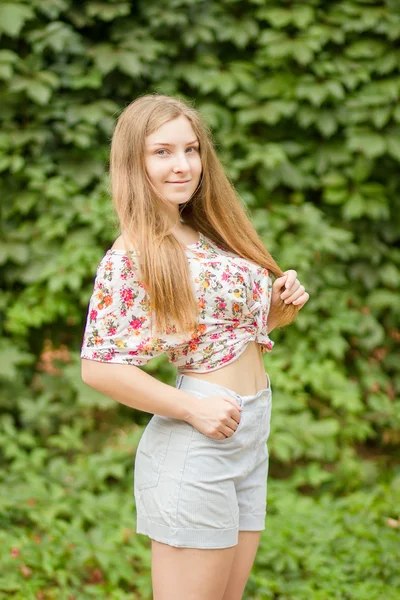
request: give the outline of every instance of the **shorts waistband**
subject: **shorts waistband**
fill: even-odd
[[[268,395],[272,393],[270,378],[266,373],[269,387],[261,389],[255,395],[246,395],[244,396],[240,395],[231,389],[218,384],[184,374],[179,374],[178,372],[176,379],[176,388],[188,391],[197,391],[209,395],[218,395],[222,394],[231,396],[242,401],[241,403],[246,403],[252,400],[259,398],[264,395]]]

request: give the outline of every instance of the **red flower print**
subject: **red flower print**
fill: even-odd
[[[96,321],[98,313],[95,309],[92,309],[90,312],[90,321]]]

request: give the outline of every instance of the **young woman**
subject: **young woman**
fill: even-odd
[[[112,139],[110,168],[113,201],[119,218],[121,234],[99,263],[90,301],[81,354],[83,381],[129,407],[153,414],[137,447],[134,471],[134,491],[137,514],[137,532],[152,539],[152,577],[154,600],[240,600],[247,581],[265,525],[269,435],[272,393],[261,355],[272,350],[271,329],[289,324],[309,298],[292,269],[283,273],[262,243],[216,156],[211,134],[198,112],[187,103],[167,95],[149,94],[136,99],[121,113]],[[138,368],[163,352],[178,369],[175,388],[161,382]]]

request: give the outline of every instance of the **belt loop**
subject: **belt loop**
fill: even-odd
[[[238,402],[239,406],[243,407],[243,400],[241,395],[237,394],[235,394],[235,396]]]

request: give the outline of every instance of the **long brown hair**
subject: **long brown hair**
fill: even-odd
[[[112,137],[110,163],[110,171],[112,196],[126,248],[133,248],[139,258],[140,279],[149,296],[151,311],[156,317],[156,332],[189,332],[198,327],[198,305],[192,290],[189,267],[184,248],[173,233],[165,206],[166,200],[156,190],[149,179],[145,166],[145,138],[167,122],[183,115],[188,119],[199,141],[202,173],[198,188],[181,210],[181,218],[185,223],[227,249],[267,269],[276,277],[281,277],[283,273],[260,239],[248,213],[227,176],[213,146],[212,133],[199,112],[185,100],[155,93],[141,96],[127,106],[120,115]],[[293,321],[300,308],[280,302],[269,312],[274,318],[277,327],[282,327]]]

